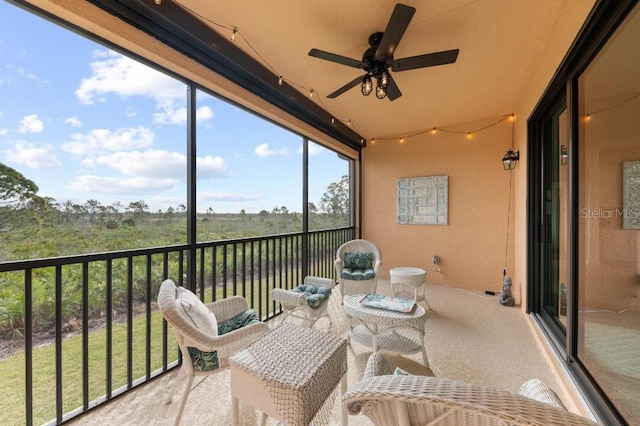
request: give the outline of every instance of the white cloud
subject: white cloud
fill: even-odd
[[[153,114],[154,119],[154,123],[161,124],[170,124],[181,125],[186,123],[187,117],[187,111],[186,107],[178,106],[176,102],[163,102],[159,107],[162,111]],[[213,111],[209,106],[204,106],[196,109],[196,122],[201,123],[212,119],[214,115]]]
[[[82,125],[78,117],[70,117],[65,120],[65,123],[77,128],[81,127]]]
[[[56,167],[60,167],[62,164],[52,152],[52,146],[48,144],[37,146],[24,141],[17,141],[14,148],[5,151],[5,155],[8,161],[28,166],[33,168]]]
[[[288,153],[287,149],[275,150],[271,149],[267,143],[262,143],[255,148],[254,151],[255,154],[260,157],[267,157],[277,155],[285,155]]]
[[[118,171],[124,175],[160,179],[169,179],[175,181],[184,181],[186,177],[186,156],[180,153],[161,150],[148,150],[144,151],[118,152],[108,155],[87,158],[82,164],[92,167],[98,165],[108,167]],[[216,176],[224,176],[227,171],[227,163],[220,157],[207,157],[197,157],[198,180]]]
[[[95,61],[90,64],[92,76],[82,79],[74,94],[82,104],[94,104],[94,97],[110,93],[126,98],[132,96],[142,96],[154,98],[159,102],[166,99],[181,100],[186,99],[186,88],[184,84],[139,62],[112,51],[99,50],[94,52]]]
[[[66,187],[71,190],[95,193],[128,194],[138,194],[171,189],[177,182],[171,179],[162,179],[142,177],[106,177],[90,175],[82,175],[71,181]]]
[[[0,136],[4,136],[8,134],[8,129],[0,129]]]
[[[37,114],[33,114],[24,117],[20,122],[18,129],[18,133],[41,133],[44,129],[44,123],[40,120],[38,118]]]
[[[99,155],[107,152],[124,151],[148,147],[154,144],[155,135],[152,130],[142,127],[135,128],[123,128],[113,131],[106,129],[94,129],[85,134],[79,133],[69,135],[71,140],[62,145],[62,149],[76,155]]]
[[[196,161],[197,179],[204,179],[216,176],[222,176],[226,174],[228,168],[226,162],[222,157],[218,156],[207,156],[203,157],[197,157]]]

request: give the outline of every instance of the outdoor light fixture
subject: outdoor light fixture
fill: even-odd
[[[519,151],[515,152],[513,152],[511,148],[505,154],[502,160],[503,166],[505,170],[511,170],[515,168],[517,160],[518,162],[519,160]]]
[[[361,87],[361,91],[364,96],[369,96],[372,91],[373,88],[372,83],[370,76],[366,75],[365,75],[362,81]]]

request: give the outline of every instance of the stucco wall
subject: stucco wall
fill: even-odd
[[[470,138],[465,134],[454,134],[439,131],[435,134],[428,133],[404,140],[379,141],[369,145],[364,152],[364,214],[363,221],[364,237],[374,242],[380,247],[383,257],[382,276],[388,278],[388,269],[398,266],[415,266],[429,269],[433,267],[431,260],[434,254],[440,256],[441,277],[434,271],[428,272],[428,282],[444,282],[449,285],[474,290],[500,290],[505,256],[510,173],[503,169],[501,159],[511,143],[512,124],[509,118],[494,126],[473,134]],[[410,225],[397,223],[397,180],[401,178],[432,176],[448,175],[448,225]],[[487,125],[487,121],[443,127],[449,130],[464,131],[473,130]],[[488,120],[489,124],[496,121],[495,117]]]

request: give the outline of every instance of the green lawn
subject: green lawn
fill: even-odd
[[[0,361],[0,375],[2,382],[0,389],[0,417],[3,425],[23,425],[25,417],[25,354],[22,350],[13,356]],[[38,347],[33,349],[33,416],[34,424],[40,424],[54,420],[56,415],[55,396],[55,347],[54,343]],[[63,340],[62,346],[63,360],[62,372],[63,380],[63,414],[82,406],[82,335],[71,335]],[[106,329],[102,328],[89,332],[89,402],[106,394]],[[112,341],[112,391],[127,384],[127,334],[126,323],[113,324]],[[133,380],[146,376],[146,316],[140,315],[133,320]],[[151,326],[151,371],[162,368],[162,317],[158,311],[152,313]],[[168,362],[176,361],[178,352],[173,332],[168,332]],[[272,306],[267,306],[266,283],[262,282],[262,314],[272,311]],[[254,300],[258,301],[258,290],[260,286],[256,285],[254,289]],[[217,291],[217,298],[222,300],[222,289]],[[251,296],[247,290],[247,299],[251,301]]]

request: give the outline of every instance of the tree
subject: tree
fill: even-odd
[[[94,199],[90,199],[85,202],[84,206],[86,211],[89,215],[89,222],[93,222],[96,214],[100,209],[101,205],[100,202]]]
[[[0,163],[0,207],[9,207],[17,209],[23,207],[36,198],[39,187],[33,182],[14,169],[4,164]]]
[[[318,208],[317,207],[313,202],[309,202],[308,205],[308,212],[311,213],[316,213],[318,212]]]
[[[126,209],[131,212],[132,212],[134,221],[137,219],[141,219],[148,210],[149,208],[147,204],[142,200],[141,200],[134,202],[130,202]]]
[[[340,214],[344,214],[348,212],[349,192],[349,179],[348,175],[343,175],[340,181],[331,183],[327,188],[327,190],[322,197],[319,204],[321,210],[327,213],[336,215]]]
[[[111,204],[111,206],[115,214],[116,221],[120,219],[120,213],[124,207],[122,203],[118,201],[116,201]]]

